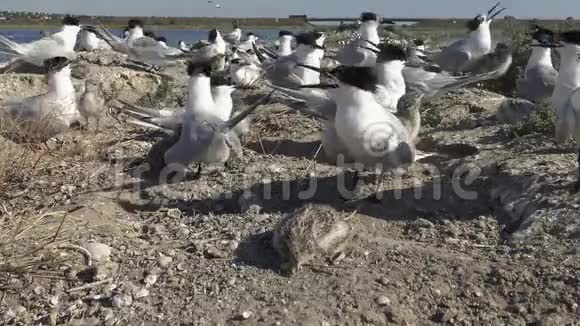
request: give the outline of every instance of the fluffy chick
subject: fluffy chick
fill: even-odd
[[[352,234],[352,226],[341,218],[340,214],[331,207],[327,205],[313,204],[308,204],[303,207],[290,214],[286,217],[274,228],[272,242],[274,248],[285,262],[282,265],[282,270],[290,275],[294,274],[305,264],[309,261],[317,257],[326,256],[332,256],[344,250],[349,241]]]

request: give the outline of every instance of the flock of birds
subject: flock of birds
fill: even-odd
[[[141,20],[131,19],[122,37],[113,34],[103,25],[80,25],[79,19],[69,16],[65,17],[61,30],[32,43],[20,44],[0,35],[0,53],[11,56],[2,66],[9,69],[24,63],[44,67],[48,78],[48,93],[28,98],[5,98],[0,101],[0,118],[14,120],[23,125],[37,126],[42,120],[42,137],[35,138],[45,140],[65,131],[74,123],[82,119],[98,118],[106,101],[99,95],[98,86],[87,81],[84,93],[79,97],[75,92],[71,76],[71,66],[76,60],[75,50],[107,49],[125,54],[129,59],[153,72],[186,60],[189,79],[187,101],[184,107],[172,109],[147,108],[123,102],[123,110],[131,117],[128,121],[145,127],[168,131],[169,136],[153,146],[148,158],[151,169],[157,175],[169,172],[183,174],[195,163],[199,174],[202,164],[229,162],[231,156],[241,156],[242,147],[239,137],[250,129],[249,115],[260,105],[272,100],[280,100],[302,113],[325,121],[320,144],[327,157],[337,165],[352,164],[356,171],[371,170],[380,175],[387,170],[410,165],[420,157],[415,148],[421,125],[420,110],[422,99],[442,95],[455,88],[501,77],[513,63],[510,46],[499,42],[493,50],[490,24],[505,8],[499,9],[499,2],[486,13],[478,15],[467,23],[468,33],[466,37],[438,51],[427,49],[421,40],[405,44],[379,38],[380,18],[374,13],[366,12],[361,15],[359,30],[350,42],[337,50],[325,48],[326,33],[317,32],[292,33],[282,30],[273,46],[260,41],[251,33],[242,41],[243,31],[236,25],[231,33],[223,35],[216,29],[209,31],[208,40],[189,46],[180,40],[177,47],[168,46],[166,40],[145,31]],[[536,25],[531,36],[532,51],[523,80],[518,82],[517,94],[534,102],[550,101],[558,112],[557,140],[562,141],[574,135],[580,150],[580,31],[554,32]],[[260,81],[272,91],[243,112],[235,112],[231,95],[234,89],[256,86]],[[557,72],[552,65],[551,51],[554,47],[561,56],[561,64]],[[580,177],[575,188],[580,189]]]

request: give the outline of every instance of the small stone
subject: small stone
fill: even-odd
[[[390,284],[390,280],[388,278],[384,277],[383,277],[379,279],[378,282],[383,285],[388,285]]]
[[[177,266],[177,270],[180,271],[185,271],[186,269],[186,265],[183,263],[179,263]]]
[[[154,274],[150,274],[146,276],[144,280],[144,283],[147,288],[150,287],[156,283],[159,277],[158,275]]]
[[[460,240],[455,238],[453,238],[447,237],[449,238],[445,238],[444,241],[447,244],[451,244],[456,245],[454,244],[459,244]]]
[[[54,295],[49,299],[49,303],[52,307],[56,307],[58,305],[59,301],[59,297],[58,295]]]
[[[173,208],[174,209],[169,209],[166,214],[168,217],[172,218],[177,219],[181,217],[181,211],[179,209]]]
[[[142,288],[138,290],[133,294],[133,296],[136,300],[137,299],[141,298],[146,297],[149,295],[149,291],[147,289],[143,288]]]
[[[383,295],[382,295],[378,297],[377,297],[375,301],[380,306],[385,306],[390,304],[391,302],[389,298]]]
[[[40,296],[44,295],[45,291],[45,290],[42,286],[38,286],[36,287],[35,287],[33,291],[36,295]]]
[[[172,262],[174,260],[170,257],[166,256],[162,256],[158,258],[158,262],[159,266],[165,268],[169,266]]]
[[[227,254],[212,246],[211,246],[207,248],[204,253],[205,257],[209,259],[222,259],[227,257]]]
[[[235,251],[237,250],[239,246],[239,242],[234,240],[233,240],[229,242],[228,246],[231,251]]]
[[[84,321],[83,325],[88,326],[96,326],[100,325],[100,320],[98,318],[94,317],[91,317],[85,320]]]
[[[109,308],[104,308],[101,310],[101,314],[102,316],[104,321],[107,321],[113,318],[114,316],[113,310]]]
[[[243,312],[242,312],[241,316],[243,320],[247,320],[253,317],[254,315],[254,313],[250,311],[245,311]]]
[[[416,220],[414,224],[418,227],[423,228],[428,228],[430,229],[435,227],[435,224],[423,218],[420,218]]]
[[[119,308],[131,306],[133,302],[132,296],[128,295],[118,294],[120,295],[115,295],[112,299],[112,306],[116,308]]]
[[[88,243],[85,247],[90,253],[93,259],[97,262],[103,262],[109,260],[111,253],[111,248],[105,244],[99,243]]]

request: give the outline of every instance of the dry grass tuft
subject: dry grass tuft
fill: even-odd
[[[24,213],[11,212],[6,205],[2,205],[1,209],[0,232],[0,289],[13,289],[15,285],[11,282],[14,277],[20,277],[24,275],[35,276],[52,275],[68,260],[57,249],[71,241],[74,235],[87,228],[88,223],[82,223],[65,212],[38,213],[35,217]]]

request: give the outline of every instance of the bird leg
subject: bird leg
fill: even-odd
[[[354,196],[355,193],[360,179],[358,170],[355,170],[355,171],[351,180],[352,182],[351,198],[347,198],[341,194],[340,195],[341,199],[346,202],[350,201]],[[346,181],[345,183],[345,188],[346,186]]]
[[[197,164],[197,169],[195,174],[194,175],[194,179],[200,179],[201,177],[202,168],[202,164],[200,163]]]
[[[579,169],[579,174],[578,179],[574,187],[575,192],[579,192],[580,190],[580,149],[578,149],[578,158],[577,158]]]
[[[369,201],[376,203],[381,203],[383,198],[383,194],[381,191],[383,183],[384,172],[381,169],[381,172],[377,174],[374,174],[374,177],[372,181],[375,185],[375,191],[374,195],[368,198]]]
[[[98,117],[96,120],[96,126],[95,133],[98,133],[99,132],[99,128],[100,120]]]

